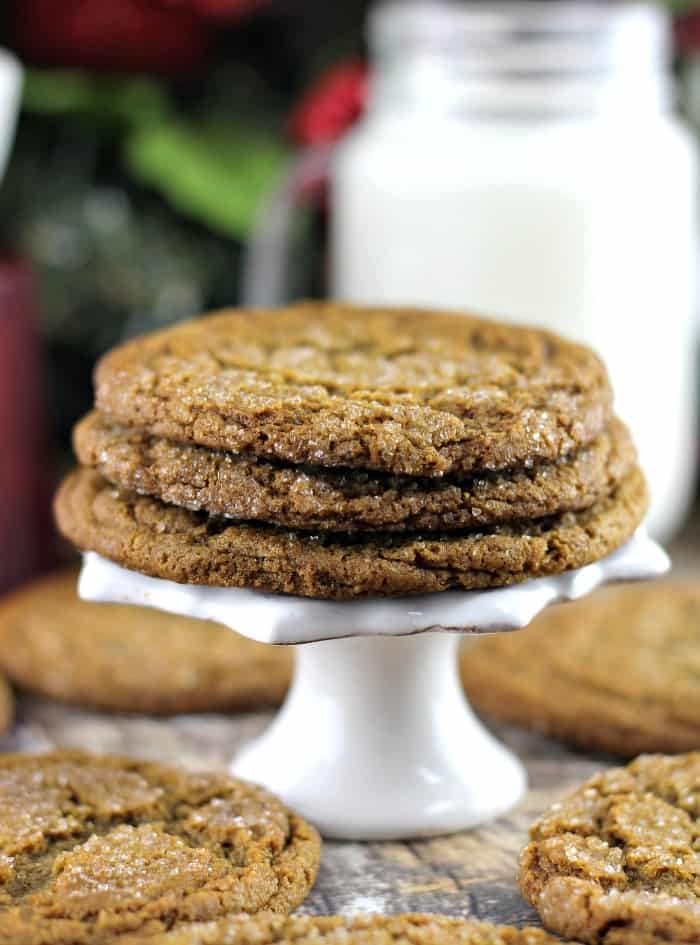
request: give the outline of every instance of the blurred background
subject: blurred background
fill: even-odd
[[[596,345],[610,363],[622,413],[633,424],[654,489],[653,531],[667,540],[687,524],[695,493],[700,391],[696,340],[698,271],[696,136],[700,131],[700,8],[696,3],[489,3],[449,0],[371,4],[366,0],[83,0],[5,0],[0,17],[0,305],[0,592],[65,556],[50,523],[50,493],[71,461],[70,427],[92,404],[91,371],[97,356],[119,341],[216,307],[237,303],[274,304],[292,297],[332,295],[369,302],[414,303],[475,310],[547,326]]]

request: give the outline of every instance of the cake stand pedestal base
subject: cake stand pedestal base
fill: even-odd
[[[239,754],[232,766],[233,774],[266,786],[302,815],[310,819],[326,837],[356,840],[383,840],[448,833],[474,826],[502,814],[518,802],[526,787],[525,770],[519,761],[490,735],[473,714],[464,695],[457,669],[458,634],[424,633],[411,636],[335,640],[296,647],[296,675],[283,708],[265,734]]]
[[[183,585],[129,571],[93,553],[86,553],[79,592],[87,600],[146,605],[184,616],[214,620],[260,642],[296,646],[297,669],[288,698],[268,731],[233,760],[232,771],[273,791],[330,837],[359,840],[395,839],[449,833],[468,828],[507,812],[521,797],[527,783],[522,765],[485,730],[469,708],[458,675],[457,650],[461,633],[505,632],[524,627],[551,602],[579,599],[609,581],[647,579],[664,574],[670,564],[665,552],[641,530],[623,546],[605,558],[578,570],[487,591],[450,591],[433,595],[338,602],[297,598],[234,588]]]

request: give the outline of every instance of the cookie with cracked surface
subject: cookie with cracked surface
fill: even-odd
[[[259,915],[253,919],[244,917],[192,926],[152,938],[152,945],[561,945],[560,941],[540,929],[499,926],[480,921],[425,914],[401,914],[390,916],[374,915],[351,917],[334,916],[322,917],[287,917]],[[124,945],[144,945],[151,940],[142,937],[126,941]]]
[[[174,442],[113,421],[96,411],[79,422],[74,434],[75,451],[82,465],[98,470],[106,479],[125,488],[192,510],[202,510],[244,521],[261,521],[294,528],[346,531],[454,530],[525,518],[532,518],[588,508],[601,496],[609,494],[634,465],[637,456],[628,431],[617,419],[594,443],[555,463],[538,464],[526,470],[482,474],[461,480],[421,478],[317,467],[282,465],[247,455]]]
[[[184,618],[137,606],[88,603],[77,598],[78,570],[70,570],[43,578],[0,601],[0,668],[16,684],[49,697],[111,710],[159,714],[257,708],[281,703],[292,675],[293,655],[289,648],[256,643],[214,623]]]
[[[114,942],[127,933],[153,934],[171,929],[181,923],[210,920],[242,912],[289,912],[303,900],[315,880],[321,843],[315,831],[264,790],[218,773],[196,773],[140,760],[60,750],[46,755],[0,755],[0,943],[30,945],[95,945],[104,941]]]
[[[573,604],[560,605],[544,612],[525,631],[486,638],[463,650],[461,669],[465,687],[474,707],[497,718],[532,727],[587,748],[632,757],[643,752],[681,752],[700,747],[700,581],[662,581],[610,587]]]
[[[696,945],[700,940],[700,870],[698,866],[698,840],[700,812],[700,753],[671,756],[643,755],[625,768],[612,769],[599,774],[552,808],[530,830],[530,841],[521,855],[520,884],[525,898],[536,908],[548,929],[593,945],[659,945],[671,942],[681,945]]]
[[[96,405],[105,415],[165,438],[294,463],[369,469],[416,476],[436,476],[523,466],[530,462],[556,460],[598,438],[609,421],[612,395],[606,368],[591,350],[546,332],[472,317],[422,311],[360,308],[336,303],[304,303],[280,310],[226,310],[128,342],[106,354],[96,368]]]
[[[509,585],[545,575],[571,570],[600,559],[630,538],[643,516],[648,502],[643,475],[635,468],[611,495],[583,512],[496,526],[478,531],[432,534],[336,536],[332,534],[296,532],[270,526],[242,524],[170,506],[152,498],[118,490],[92,470],[78,469],[60,487],[55,504],[57,523],[65,536],[83,549],[95,551],[129,569],[181,583],[244,587],[271,592],[340,600],[368,596],[393,596],[441,591],[454,588],[476,589]]]

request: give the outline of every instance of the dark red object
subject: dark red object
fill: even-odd
[[[700,11],[696,11],[685,15],[678,18],[675,25],[676,41],[679,52],[683,54],[691,53],[700,50]]]
[[[210,29],[202,17],[188,8],[164,6],[151,0],[13,0],[9,15],[11,43],[26,62],[37,65],[81,68],[111,72],[141,72],[185,78],[200,69],[206,58],[210,43]]]
[[[39,569],[45,559],[47,540],[48,486],[43,451],[44,447],[39,342],[34,305],[32,276],[28,265],[14,258],[0,257],[0,593],[29,577]]]
[[[306,146],[334,143],[361,115],[366,104],[368,68],[362,61],[353,60],[338,65],[326,72],[304,96],[290,117],[290,133],[298,144]]]
[[[269,0],[154,0],[165,6],[190,10],[204,17],[224,21],[242,18],[256,11],[260,8],[268,5]]]

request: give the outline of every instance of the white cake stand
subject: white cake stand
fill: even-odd
[[[456,659],[461,634],[512,630],[526,626],[543,608],[556,601],[577,599],[610,581],[647,579],[663,574],[670,564],[664,551],[641,530],[629,543],[600,562],[558,577],[537,579],[515,587],[481,592],[449,592],[424,596],[335,603],[242,590],[181,585],[128,571],[92,553],[86,554],[79,590],[84,599],[151,606],[180,615],[215,620],[257,641],[297,646],[295,677],[285,703],[268,730],[234,759],[231,771],[239,776],[266,786],[330,837],[357,840],[395,839],[449,833],[471,827],[507,812],[521,797],[527,784],[523,765],[490,735],[470,710],[459,679]]]

